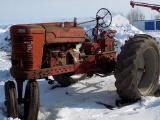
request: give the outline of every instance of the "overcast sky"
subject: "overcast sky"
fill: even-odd
[[[126,16],[127,13],[132,9],[130,5],[130,0],[0,0],[0,25],[13,24],[21,23],[25,23],[44,22],[53,21],[60,18],[62,19],[68,17],[94,17],[99,8],[106,8],[115,13],[119,12]],[[150,8],[138,7],[145,15],[147,19],[149,19],[156,14],[160,14],[160,13],[157,12],[149,9]],[[158,4],[160,5],[160,0],[140,0],[137,2],[143,2],[147,3]]]

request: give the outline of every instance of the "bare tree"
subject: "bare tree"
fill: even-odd
[[[126,17],[130,22],[132,25],[133,21],[138,20],[144,20],[145,19],[145,15],[141,12],[141,9],[140,11],[137,7],[137,9],[131,9],[131,11],[127,13]]]

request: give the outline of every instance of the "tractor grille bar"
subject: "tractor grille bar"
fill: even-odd
[[[26,68],[24,69],[32,68],[33,66],[33,51],[32,47],[33,41],[33,36],[26,36],[22,35],[24,36],[12,36],[12,64],[21,68]],[[17,64],[18,62],[18,66]]]

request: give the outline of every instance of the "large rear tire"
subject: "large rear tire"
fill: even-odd
[[[40,102],[39,93],[39,89],[38,82],[36,81],[28,81],[25,92],[25,96],[24,111],[24,116],[25,120],[37,120],[39,109]]]
[[[159,49],[158,45],[154,38],[148,35],[136,35],[127,41],[126,41],[124,46],[121,47],[121,52],[117,57],[117,62],[115,76],[116,80],[115,85],[116,86],[118,95],[124,100],[126,101],[133,102],[138,100],[143,96],[153,95],[158,86],[159,70],[160,61]]]
[[[72,75],[72,73],[64,73],[66,74],[55,75],[54,78],[62,87],[66,87],[70,86],[70,85],[75,83],[79,81],[80,80],[84,80],[87,76],[87,75],[85,72],[84,74]]]
[[[17,118],[18,118],[19,114],[18,109],[18,103],[16,89],[15,85],[13,81],[8,81],[6,82],[4,88],[5,86],[5,95],[6,101],[7,111],[8,117]]]

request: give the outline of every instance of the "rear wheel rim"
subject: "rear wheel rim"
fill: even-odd
[[[153,85],[153,84],[155,77],[156,73],[155,73],[158,67],[157,68],[158,63],[157,62],[158,58],[155,56],[157,56],[155,51],[153,50],[155,49],[149,48],[145,50],[141,56],[139,62],[137,70],[137,75],[136,73],[137,77],[136,75],[137,79],[137,84],[139,92],[143,95],[144,95],[150,91]],[[149,56],[151,57],[146,57]],[[151,63],[152,61],[152,65]]]

